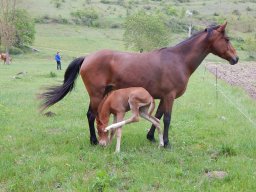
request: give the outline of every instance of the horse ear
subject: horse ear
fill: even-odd
[[[218,29],[217,30],[217,31],[222,32],[224,32],[227,24],[227,22],[226,22],[222,25],[220,25]]]

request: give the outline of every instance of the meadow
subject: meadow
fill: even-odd
[[[44,46],[39,53],[33,53],[14,57],[12,65],[0,65],[1,74],[0,81],[1,88],[0,95],[0,115],[1,119],[0,146],[0,191],[253,191],[256,187],[255,181],[256,147],[256,126],[247,119],[237,108],[241,110],[255,122],[256,118],[255,108],[256,104],[247,94],[239,88],[233,87],[219,80],[216,93],[215,78],[204,69],[204,62],[192,77],[185,94],[175,102],[173,111],[171,129],[169,134],[172,149],[159,149],[157,143],[151,143],[146,140],[146,133],[151,124],[144,121],[124,127],[120,154],[114,154],[115,142],[110,146],[103,148],[99,146],[90,146],[89,141],[89,134],[86,113],[89,100],[80,77],[77,81],[76,89],[62,101],[49,109],[57,115],[52,117],[47,117],[40,114],[38,108],[40,102],[36,99],[36,95],[42,91],[42,87],[60,83],[63,79],[64,70],[56,71],[56,65],[53,59],[54,51],[46,48],[55,46],[54,37],[58,36],[61,47],[71,51],[62,51],[63,56],[63,69],[67,67],[72,58],[102,46],[103,38],[105,48],[118,49],[124,49],[117,39],[105,38],[108,32],[93,29],[78,27],[73,30],[64,25],[48,26],[51,33],[44,30],[45,25],[37,25],[38,34],[35,44]],[[228,174],[224,179],[208,178],[205,174],[212,171],[224,171]],[[65,31],[71,38],[55,34],[58,30]],[[13,78],[18,72],[24,72],[24,74]],[[228,99],[221,94],[220,90],[224,92]],[[115,29],[110,34],[119,33]],[[88,34],[85,39],[82,33]],[[235,107],[230,101],[235,102]]]
[[[90,28],[82,26],[66,24],[47,23],[36,25],[36,38],[32,46],[40,51],[14,56],[11,65],[4,65],[0,62],[0,192],[13,191],[156,191],[164,192],[169,191],[256,191],[256,165],[256,102],[241,88],[232,86],[221,80],[216,81],[215,77],[204,68],[208,61],[229,65],[229,63],[210,54],[192,76],[184,95],[175,101],[172,115],[172,119],[169,137],[172,149],[158,149],[158,143],[150,143],[146,138],[147,131],[151,125],[144,120],[124,127],[120,154],[114,154],[115,148],[115,142],[105,148],[98,146],[91,146],[89,140],[89,132],[86,114],[89,103],[89,98],[81,79],[77,79],[75,90],[61,101],[47,110],[57,115],[50,117],[40,114],[38,109],[40,102],[36,96],[43,91],[44,87],[59,84],[63,81],[63,76],[66,68],[75,57],[88,54],[100,49],[126,50],[122,38],[123,28]],[[70,7],[71,1],[66,0],[62,8],[56,11],[50,1],[27,0],[22,6],[30,11],[34,17],[42,16],[46,13],[52,17],[69,17],[67,10],[77,9],[82,3],[76,0]],[[249,6],[255,5],[252,0],[245,5],[240,1],[191,1],[182,5],[200,10],[204,14],[213,14],[220,6],[219,2],[223,2],[223,6],[228,4],[229,9],[220,9],[230,13],[234,9],[238,9],[242,12]],[[115,14],[104,19],[120,22],[124,19],[125,9],[114,9],[116,5],[108,4],[100,4],[98,0],[90,2],[106,10],[105,15]],[[57,72],[54,57],[56,51],[61,51],[63,70]],[[238,48],[238,54],[241,59],[237,65],[241,65],[248,59],[244,50]],[[210,177],[206,175],[215,171],[223,171],[227,175],[223,178]],[[146,2],[156,8],[162,2],[144,0],[138,5],[142,8]],[[231,22],[231,33],[243,37],[248,35],[234,30],[234,26]],[[173,38],[173,44],[185,37],[185,33]],[[204,7],[209,7],[208,12]],[[239,45],[238,40],[234,45]]]

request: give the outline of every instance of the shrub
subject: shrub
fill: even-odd
[[[193,15],[199,15],[199,12],[196,10],[194,10],[192,11]]]
[[[62,4],[63,2],[64,4],[65,0],[51,0],[51,2],[56,8],[60,8]]]
[[[46,24],[51,22],[51,19],[49,15],[45,15],[35,18],[35,23]]]
[[[252,8],[248,7],[247,6],[246,11],[252,11]]]
[[[256,40],[254,36],[254,38],[251,36],[247,38],[246,37],[245,42],[244,49],[246,50],[248,55],[250,59],[256,59]]]
[[[111,4],[111,1],[109,0],[101,0],[100,2],[104,4]]]
[[[43,15],[45,16],[35,18],[35,23],[45,24],[52,23],[67,24],[71,23],[70,22],[68,19],[64,18],[60,15],[56,18],[53,18],[47,15]]]
[[[111,24],[110,28],[117,29],[117,28],[121,28],[121,24],[117,23],[113,23],[115,24]]]
[[[49,77],[52,78],[58,77],[57,76],[57,74],[56,73],[51,71],[49,74]]]
[[[96,21],[98,20],[99,16],[96,10],[94,9],[82,9],[84,10],[79,10],[72,12],[71,13],[72,18],[73,16],[73,20],[76,24],[80,24],[88,26],[97,26],[97,22]]]
[[[177,11],[173,6],[170,5],[165,8],[165,13],[168,15],[173,16],[177,16],[177,14],[178,16]]]
[[[219,13],[215,12],[214,13],[213,15],[215,16],[219,16]]]
[[[18,55],[24,53],[22,49],[16,47],[12,47],[12,49],[11,47],[9,51],[11,52],[8,52],[12,55]]]
[[[235,15],[240,16],[241,14],[239,10],[233,10],[232,14]]]
[[[177,0],[178,2],[183,3],[190,2],[190,0]]]

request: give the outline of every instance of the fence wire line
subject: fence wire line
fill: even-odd
[[[46,47],[40,46],[34,46],[34,48],[39,48],[51,50],[58,51],[59,50],[60,51],[73,52],[71,53],[85,54],[85,55],[90,53],[85,52],[81,53],[83,52],[71,51],[73,50],[59,49]]]
[[[218,84],[217,83],[217,74],[215,74],[216,78],[216,82],[215,84],[211,82],[208,81],[210,84],[216,87],[216,92],[218,92],[219,91],[222,95],[223,96],[239,111],[252,125],[256,127],[256,122],[255,122],[244,112],[240,109],[238,105],[227,96],[221,88],[222,87]],[[205,64],[205,70],[207,65],[208,64]],[[216,69],[216,73],[217,72],[217,68],[215,65]],[[217,96],[217,93],[216,94]]]

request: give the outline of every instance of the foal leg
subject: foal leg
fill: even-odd
[[[121,140],[122,132],[122,127],[118,127],[120,128],[117,128],[117,135],[116,133],[117,137],[117,140],[115,153],[119,153],[120,151]]]
[[[132,100],[133,99],[129,99],[129,103],[132,114],[132,115],[129,119],[125,120],[121,120],[120,122],[113,124],[105,128],[105,131],[107,131],[111,129],[114,129],[133,122],[138,122],[139,120],[139,107],[137,102]],[[117,116],[117,121],[119,121],[118,118]]]
[[[110,133],[109,141],[111,144],[116,131],[116,129],[112,129],[111,128]],[[117,123],[117,117],[118,116],[114,115],[113,124],[116,123]]]
[[[163,115],[163,108],[162,110],[163,105],[163,101],[161,99],[157,109],[155,116],[157,119],[161,119],[161,118]],[[154,135],[155,129],[156,128],[154,124],[153,124],[147,134],[147,139],[152,142],[156,142],[155,141]]]
[[[153,97],[152,100],[149,106],[141,107],[140,110],[143,110],[147,115],[148,113],[149,117],[153,119],[160,124],[160,120],[153,116],[152,115],[153,112],[155,108],[155,103]]]
[[[140,113],[141,117],[142,117],[152,123],[157,129],[159,137],[159,147],[160,147],[164,146],[163,137],[163,136],[160,125],[159,123],[155,121],[153,117],[146,113],[142,112]]]
[[[90,132],[90,143],[93,145],[97,145],[98,143],[97,137],[96,136],[94,124],[96,116],[94,114],[91,108],[91,107],[90,105],[87,112],[87,116]]]
[[[117,128],[117,130],[116,136],[117,136],[116,148],[115,152],[118,153],[120,152],[121,139],[122,133],[122,127],[121,127]],[[118,121],[122,121],[125,115],[125,113],[118,113],[116,116],[116,120]]]

